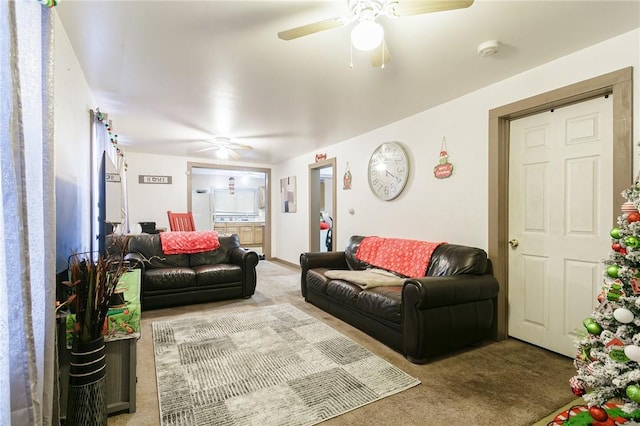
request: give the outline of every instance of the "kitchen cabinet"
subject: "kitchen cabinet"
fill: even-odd
[[[218,222],[214,224],[214,230],[220,233],[224,233],[237,234],[239,237],[241,246],[261,246],[264,238],[264,222]]]

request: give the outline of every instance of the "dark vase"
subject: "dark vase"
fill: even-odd
[[[90,426],[107,425],[107,407],[105,382],[106,370],[106,364],[104,338],[102,337],[89,342],[74,342],[70,355],[68,396],[65,426]]]

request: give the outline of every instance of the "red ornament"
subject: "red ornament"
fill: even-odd
[[[640,213],[638,212],[630,212],[627,217],[627,221],[630,223],[640,221]]]
[[[589,413],[593,419],[594,420],[601,422],[606,421],[609,417],[607,413],[603,408],[598,406],[594,406],[589,409]]]
[[[619,252],[621,248],[622,250],[622,245],[619,243],[612,243],[611,247],[612,249],[613,250]]]

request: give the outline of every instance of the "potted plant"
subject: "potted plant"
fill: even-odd
[[[120,249],[120,253],[109,250],[113,255],[96,255],[92,253],[73,254],[69,259],[69,281],[62,282],[72,293],[64,304],[69,307],[70,319],[73,323],[71,352],[69,370],[69,390],[67,402],[66,425],[107,425],[107,407],[105,383],[106,363],[103,329],[107,316],[112,295],[123,273],[129,268],[123,256],[126,239],[113,239],[114,246]]]

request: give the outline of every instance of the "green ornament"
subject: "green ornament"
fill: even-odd
[[[625,391],[627,396],[633,401],[639,403],[640,403],[640,387],[636,385],[630,385],[628,386],[627,386]]]
[[[594,335],[598,335],[603,331],[601,325],[596,322],[595,321],[586,325],[586,328],[589,333]]]
[[[612,229],[611,228],[610,234],[612,238],[618,239],[621,237],[620,233],[620,229],[616,227]]]
[[[612,278],[617,278],[618,276],[619,267],[616,265],[611,265],[606,268],[607,275],[608,275]]]
[[[640,247],[640,240],[638,237],[634,236],[629,236],[624,239],[626,247],[637,248],[639,245]]]
[[[630,360],[626,355],[622,349],[613,349],[609,354],[610,358],[618,362],[623,363],[630,361]]]

